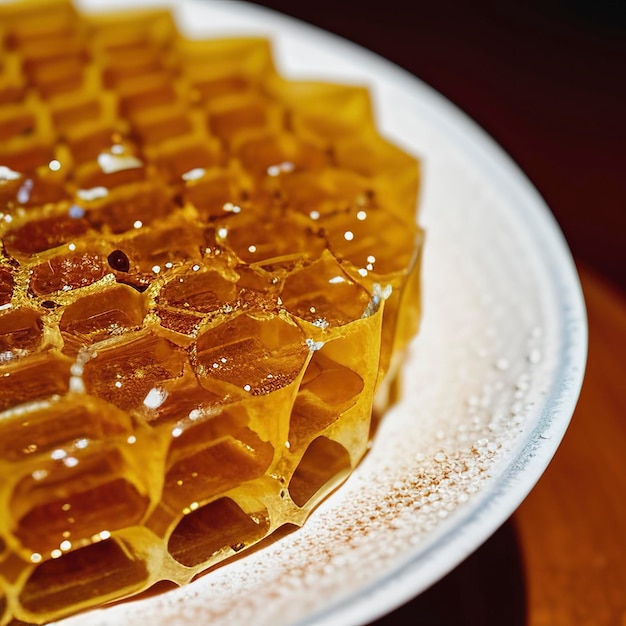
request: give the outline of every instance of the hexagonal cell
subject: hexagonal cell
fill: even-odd
[[[238,138],[242,138],[251,132],[268,131],[280,131],[284,125],[284,110],[275,103],[254,92],[248,93],[243,92],[240,94],[223,96],[208,103],[207,107],[209,112],[209,126],[212,133],[229,144],[236,143]]]
[[[55,98],[50,104],[52,119],[56,130],[60,133],[64,133],[75,126],[98,119],[110,110],[111,99],[108,94],[100,94],[104,97],[101,98],[91,93],[73,93],[61,95]]]
[[[122,80],[117,84],[116,92],[120,99],[120,109],[123,114],[130,117],[135,123],[140,120],[142,116],[155,107],[159,108],[176,102],[177,95],[173,84],[174,78],[171,73],[162,68],[143,76],[139,80],[132,78]],[[141,132],[141,125],[139,129],[144,141],[147,136]]]
[[[209,268],[202,268],[197,264],[190,268],[172,275],[171,279],[162,287],[157,299],[157,303],[185,309],[191,309],[203,313],[209,313],[219,310],[223,305],[231,304],[235,301],[237,293],[236,284],[231,280],[226,279],[220,271]]]
[[[118,448],[93,442],[85,448],[72,448],[69,452],[64,448],[55,449],[47,459],[42,459],[39,468],[18,481],[11,497],[10,511],[14,521],[14,534],[25,548],[43,555],[51,553],[66,541],[75,546],[99,537],[101,533],[123,528],[139,523],[147,509],[149,501],[145,486],[140,486],[137,479],[128,479],[135,471],[127,462]]]
[[[4,240],[7,251],[13,255],[30,255],[50,249],[84,235],[89,228],[89,224],[83,219],[79,218],[75,219],[66,214],[61,214],[48,218],[44,218],[31,221],[5,235]]]
[[[37,295],[46,295],[58,291],[68,291],[87,286],[101,279],[108,272],[108,266],[105,258],[97,254],[87,252],[70,256],[60,256],[52,258],[34,267],[30,280],[30,290]]]
[[[27,176],[4,182],[0,188],[0,203],[3,208],[3,212],[10,212],[18,207],[30,208],[51,203],[57,203],[70,198],[61,181],[44,179],[32,172]],[[34,166],[42,164],[39,162]]]
[[[191,424],[200,424],[206,419],[211,419],[217,416],[223,404],[227,402],[221,394],[217,394],[206,389],[200,385],[190,365],[186,362],[181,376],[175,379],[163,381],[159,386],[152,389],[147,396],[141,409],[141,413],[145,420],[153,427],[178,428],[184,429]],[[183,443],[187,437],[184,431],[173,443]]]
[[[168,543],[168,550],[174,559],[185,566],[192,567],[202,564],[218,553],[224,551],[237,552],[264,537],[269,528],[269,521],[266,511],[255,512],[251,515],[244,512],[232,499],[224,497],[208,504],[184,516],[172,533]]]
[[[186,201],[193,205],[201,218],[209,220],[226,217],[241,210],[241,202],[247,191],[242,185],[242,181],[229,169],[217,167],[204,170],[200,177],[187,181],[183,194]]]
[[[378,187],[392,200],[388,205],[388,209],[409,223],[414,223],[415,217],[416,201],[419,183],[419,168],[416,159],[376,134],[372,134],[352,137],[344,141],[338,141],[334,146],[334,152],[338,166],[344,168],[352,170],[376,182]]]
[[[66,612],[68,606],[76,609],[89,606],[136,591],[146,583],[148,578],[148,571],[145,563],[111,539],[109,539],[63,555],[59,558],[47,561],[38,566],[25,584],[19,597],[22,606],[32,614],[49,616]]]
[[[87,396],[67,396],[30,411],[4,417],[0,422],[0,458],[12,462],[19,462],[36,456],[50,454],[53,450],[67,446],[81,449],[96,441],[118,437],[124,438],[134,431],[129,415],[108,404]]]
[[[217,233],[222,243],[228,246],[242,262],[250,264],[258,264],[264,267],[282,265],[292,268],[299,260],[314,260],[320,256],[325,247],[325,241],[312,230],[288,215],[269,219],[265,216],[241,213],[230,218]]]
[[[293,81],[279,78],[270,83],[271,92],[290,109],[291,125],[297,134],[320,143],[330,145],[339,139],[356,134],[363,134],[366,128],[374,129],[374,122],[368,90],[364,87],[315,82]]]
[[[31,309],[27,308],[11,309],[0,314],[0,354],[5,354],[4,358],[0,357],[0,361],[7,360],[7,353],[11,353],[14,357],[35,350],[39,345],[41,341],[43,324],[39,315]]]
[[[320,432],[339,418],[340,414],[352,406],[364,387],[363,379],[353,370],[329,358],[321,350],[314,353],[305,373],[291,414],[289,432],[289,439],[292,449],[296,449],[311,437]]]
[[[175,48],[181,59],[181,69],[185,76],[205,101],[210,101],[225,95],[245,92],[273,71],[273,64],[271,50],[268,41],[260,38],[238,38],[236,39],[196,40],[180,39],[176,41]]]
[[[158,48],[141,44],[130,46],[131,55],[127,46],[120,49],[109,49],[103,56],[103,74],[104,84],[112,90],[129,79],[139,80],[144,75],[149,75],[164,69],[164,63],[160,56]]]
[[[130,262],[129,276],[138,273],[149,273],[154,277],[166,267],[174,265],[178,266],[186,261],[201,261],[202,232],[194,225],[186,223],[180,215],[166,223],[162,223],[162,227],[143,228],[143,222],[138,223],[134,231],[120,238],[117,242],[118,247],[126,254]]]
[[[188,441],[187,445],[196,443],[193,448],[182,450],[176,447],[171,454],[172,459],[177,459],[166,474],[162,500],[173,512],[179,512],[194,506],[248,481],[263,475],[273,460],[274,448],[270,443],[262,441],[254,432],[244,427],[227,434],[225,433],[231,425],[237,426],[236,417],[224,412],[222,418],[206,424],[205,434],[209,436],[218,435],[215,443],[204,442],[204,446],[198,446],[195,441]],[[193,437],[195,430],[190,432],[189,439]]]
[[[177,377],[182,374],[185,357],[183,352],[172,343],[150,332],[136,334],[133,338],[126,336],[123,341],[114,343],[98,349],[96,356],[85,364],[83,378],[87,391],[125,410],[140,407],[150,391],[164,381]]]
[[[37,354],[19,361],[18,363],[10,362],[6,365],[0,366],[0,379],[2,383],[0,387],[0,412],[24,403],[66,393],[69,386],[71,360],[60,356],[53,352]]]
[[[57,95],[79,90],[83,84],[88,73],[84,58],[69,56],[63,58],[51,59],[47,62],[38,63],[37,67],[33,67],[29,73],[32,81],[43,98],[48,99]],[[46,42],[53,50],[59,41],[63,42],[63,40],[50,40]]]
[[[10,303],[12,297],[14,286],[14,280],[12,271],[7,267],[0,266],[0,307]]]
[[[289,176],[281,177],[280,182],[281,191],[290,209],[297,211],[308,216],[315,221],[324,216],[341,211],[362,203],[373,193],[371,181],[356,173],[348,170],[335,168],[328,168],[314,173],[306,172],[295,172]]]
[[[145,303],[141,295],[134,289],[125,285],[115,285],[109,288],[103,289],[93,294],[87,295],[66,307],[60,320],[59,327],[63,334],[69,336],[70,343],[78,342],[78,346],[98,341],[119,333],[123,330],[133,328],[141,325],[145,314]]]
[[[338,259],[348,259],[357,270],[359,275],[365,277],[370,273],[380,276],[404,271],[411,265],[411,261],[415,255],[415,249],[419,232],[416,226],[411,226],[383,209],[374,209],[362,208],[320,219],[320,224],[325,230],[330,249]]]
[[[76,124],[69,127],[64,131],[65,140],[73,158],[77,166],[83,165],[90,161],[95,161],[100,153],[105,151],[113,145],[117,143],[115,137],[119,138],[119,134],[113,123],[107,120],[94,119],[90,121]]]
[[[246,170],[261,178],[269,177],[274,178],[283,176],[299,170],[318,171],[329,163],[329,157],[324,151],[312,144],[307,143],[288,133],[267,134],[251,138],[241,143],[238,147],[236,153]]]
[[[297,506],[302,507],[313,499],[318,500],[322,498],[341,483],[347,476],[351,470],[350,456],[347,450],[341,445],[325,437],[317,437],[308,447],[289,482],[288,489],[292,499]]]
[[[256,317],[246,314],[240,314],[217,326],[207,330],[200,335],[196,343],[196,371],[202,385],[212,388],[214,382],[228,383],[231,392],[235,391],[230,385],[235,387],[239,396],[244,392],[253,395],[263,395],[290,384],[298,377],[307,359],[309,352],[303,332],[299,328],[277,316],[271,317]]]
[[[292,314],[322,328],[341,326],[361,318],[371,299],[369,293],[349,277],[330,253],[325,252],[320,259],[290,274],[285,280],[281,295],[284,307]]]
[[[155,161],[160,170],[170,182],[182,182],[192,177],[190,173],[197,174],[201,170],[205,171],[218,165],[222,159],[221,146],[216,140],[207,138],[202,141],[195,137],[184,136],[162,142],[155,151]]]
[[[112,153],[110,145],[98,152],[94,161],[88,161],[76,167],[74,175],[78,188],[84,190],[102,187],[110,191],[126,186],[140,185],[147,178],[147,169],[144,163],[137,157],[132,149],[123,145],[123,151]],[[99,219],[106,220],[106,215],[101,215]]]
[[[122,186],[110,192],[105,198],[91,203],[85,218],[96,228],[100,229],[105,225],[114,233],[120,233],[133,230],[138,222],[144,226],[172,212],[173,204],[164,189],[155,187],[153,183],[145,182],[140,182]]]

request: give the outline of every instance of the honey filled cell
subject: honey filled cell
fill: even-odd
[[[35,0],[0,5],[0,502],[6,514],[0,517],[0,626],[15,623],[42,624],[143,591],[164,580],[181,584],[256,544],[285,524],[298,524],[354,470],[371,442],[373,405],[384,408],[404,350],[419,325],[420,254],[424,235],[415,220],[419,177],[418,161],[379,135],[367,88],[318,82],[285,80],[275,69],[269,40],[261,38],[186,40],[170,14],[160,9],[83,16],[66,0]]]

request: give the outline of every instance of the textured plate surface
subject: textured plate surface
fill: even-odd
[[[292,79],[310,77],[369,86],[383,135],[424,160],[420,221],[428,233],[423,272],[424,319],[420,336],[412,344],[403,373],[403,399],[385,416],[369,454],[348,482],[315,512],[305,527],[204,576],[185,588],[87,613],[61,622],[64,626],[210,623],[214,626],[233,626],[253,621],[258,626],[346,626],[366,623],[428,587],[476,549],[517,507],[544,471],[567,427],[580,390],[586,354],[586,324],[580,288],[572,260],[558,228],[537,192],[497,145],[456,108],[418,80],[371,53],[315,29],[249,4],[191,1],[177,3],[175,11],[180,28],[190,36],[261,34],[272,38],[278,69]],[[79,3],[83,9],[123,8],[130,2],[90,0]],[[156,3],[135,0],[132,4],[151,5]]]

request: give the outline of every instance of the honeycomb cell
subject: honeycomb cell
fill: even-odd
[[[193,266],[189,271],[176,274],[162,288],[157,299],[160,304],[192,310],[202,313],[208,313],[213,312],[225,305],[232,304],[236,297],[236,284],[231,280],[227,280],[219,271]]]
[[[79,546],[92,541],[102,533],[134,525],[140,522],[149,504],[148,494],[140,492],[137,486],[120,476],[128,471],[116,450],[85,453],[77,452],[72,456],[65,456],[53,469],[52,464],[43,464],[34,471],[36,478],[28,476],[19,481],[11,500],[17,528],[14,535],[26,549],[39,554],[50,554],[66,545]],[[72,466],[63,465],[71,459]],[[47,473],[43,479],[38,476]]]
[[[61,291],[69,291],[90,285],[99,280],[107,273],[106,259],[97,254],[86,252],[70,256],[57,256],[33,267],[30,282],[30,289],[36,295],[46,295]]]
[[[326,168],[313,174],[305,170],[293,173],[280,179],[280,189],[283,196],[293,210],[307,216],[314,221],[339,212],[343,212],[366,201],[373,192],[371,181],[356,173],[348,170],[333,168]]]
[[[292,273],[285,279],[281,294],[284,307],[292,314],[323,329],[344,325],[360,318],[366,310],[371,298],[368,292],[349,277],[331,254],[324,254],[322,258]]]
[[[185,261],[194,261],[196,265],[203,261],[201,253],[202,239],[201,231],[194,223],[186,223],[179,215],[175,215],[167,222],[162,222],[159,228],[143,228],[143,222],[139,221],[134,225],[132,230],[123,237],[117,240],[117,247],[123,251],[129,259],[130,265],[129,276],[136,274],[150,274],[152,279],[170,269],[177,268]]]
[[[180,54],[181,68],[202,102],[210,103],[222,96],[248,93],[266,77],[273,75],[274,71],[271,50],[267,40],[256,38],[243,39],[189,40],[181,39],[176,42],[176,51]]]
[[[133,429],[130,417],[127,413],[119,411],[114,407],[91,398],[76,395],[48,402],[27,413],[20,413],[4,418],[0,423],[0,458],[13,463],[19,463],[27,459],[32,459],[39,455],[50,455],[55,449],[64,448],[82,450],[92,442],[125,437],[132,435]]]
[[[354,136],[361,136],[368,131],[374,131],[373,115],[368,92],[365,88],[357,86],[348,86],[315,82],[288,81],[280,78],[275,78],[267,82],[267,90],[288,106],[291,127],[296,134],[323,147],[333,149],[337,141]]]
[[[230,435],[220,437],[213,441],[207,440],[202,447],[195,445],[195,452],[184,450],[178,444],[170,455],[172,459],[179,458],[166,473],[163,491],[163,503],[174,512],[193,510],[200,503],[225,492],[243,483],[262,476],[271,464],[274,454],[274,449],[270,443],[262,441],[251,429],[243,427],[233,431]],[[182,456],[185,451],[189,456]]]
[[[388,200],[386,207],[410,225],[415,223],[414,207],[419,185],[419,170],[417,161],[401,149],[373,133],[356,136],[337,142],[334,146],[334,153],[338,166],[354,171],[370,179],[373,183]]]
[[[120,144],[100,148],[94,160],[85,162],[76,168],[75,175],[76,182],[81,190],[103,189],[107,191],[105,196],[120,187],[127,186],[131,191],[135,191],[138,186],[131,186],[146,180],[147,172],[144,162],[127,147]],[[111,131],[106,129],[103,139],[108,139],[111,135]],[[118,150],[117,146],[122,146]]]
[[[15,256],[26,255],[30,256],[72,241],[84,235],[89,228],[88,222],[80,217],[73,218],[71,214],[65,212],[56,216],[27,222],[22,226],[8,232],[4,239],[7,252]]]
[[[0,501],[0,624],[45,623],[144,591],[167,580],[180,585],[256,543],[286,524],[301,525],[316,505],[344,480],[369,448],[372,406],[385,407],[403,351],[419,324],[420,255],[424,235],[415,223],[419,162],[378,134],[367,88],[283,78],[276,72],[268,39],[250,37],[191,41],[179,33],[170,11],[160,9],[81,15],[68,0],[31,0],[0,4]]]
[[[227,247],[245,264],[254,264],[264,267],[285,265],[290,270],[298,261],[313,260],[319,257],[324,249],[324,240],[312,230],[295,218],[287,216],[280,219],[271,220],[259,219],[259,215],[239,213],[230,218],[224,225],[220,225],[217,231],[218,242]]]
[[[185,359],[184,354],[172,343],[152,332],[145,332],[124,337],[105,347],[99,348],[93,357],[84,366],[83,379],[88,392],[101,398],[124,410],[141,407],[151,390],[164,381],[181,376]]]
[[[237,148],[236,155],[246,170],[257,177],[264,178],[269,177],[273,179],[294,172],[302,171],[313,172],[320,170],[330,161],[327,154],[312,144],[306,143],[287,133],[282,133],[279,135],[269,134],[251,138],[241,143]]]
[[[65,352],[70,347],[79,347],[120,334],[126,330],[140,327],[146,312],[146,308],[144,300],[136,290],[121,283],[86,296],[65,307],[58,326],[66,340]]]
[[[320,224],[324,229],[330,248],[338,258],[348,260],[364,279],[369,273],[380,276],[401,272],[411,265],[411,261],[415,254],[416,240],[419,235],[417,228],[408,226],[398,218],[381,209],[360,208],[320,219]]]
[[[168,544],[168,551],[178,562],[187,567],[193,567],[209,560],[222,550],[229,555],[237,552],[247,545],[255,543],[266,535],[269,528],[269,521],[266,513],[255,511],[253,516],[246,514],[232,499],[224,497],[212,502],[184,516],[171,535]]]
[[[288,487],[291,498],[297,506],[303,507],[315,496],[322,497],[321,491],[330,491],[346,478],[352,467],[349,454],[343,446],[325,437],[317,437],[308,447],[290,480]]]
[[[245,140],[251,133],[260,132],[274,132],[282,130],[284,126],[284,111],[279,105],[255,93],[242,92],[241,94],[227,95],[208,102],[208,113],[209,127],[212,133],[230,145],[236,145],[238,141]]]
[[[180,433],[177,439],[183,445],[188,435],[180,438],[188,425],[202,423],[206,419],[210,420],[213,427],[221,421],[212,419],[219,414],[223,404],[228,403],[222,395],[210,391],[201,386],[190,365],[185,362],[181,377],[170,380],[163,381],[159,386],[154,388],[148,402],[143,405],[141,413],[146,422],[155,427],[163,426],[171,430],[177,428]]]
[[[49,179],[30,171],[29,176],[21,176],[9,180],[0,185],[0,201],[2,205],[2,211],[12,215],[19,208],[31,209],[43,205],[62,202],[69,199],[70,195],[61,182]],[[41,164],[37,158],[37,165]]]
[[[193,136],[174,137],[162,142],[154,151],[154,159],[160,172],[172,183],[194,180],[203,175],[208,170],[221,164],[223,159],[220,145],[218,141],[207,137],[201,139]]]
[[[309,353],[303,332],[296,325],[277,317],[255,317],[249,314],[240,314],[214,328],[209,329],[199,336],[195,348],[195,366],[201,383],[208,388],[215,387],[215,383],[226,383],[230,393],[257,395],[263,395],[290,384],[300,375]]]
[[[110,119],[112,116],[114,104],[109,94],[103,94],[102,98],[90,93],[77,93],[73,92],[69,94],[62,94],[50,100],[51,117],[55,128],[59,133],[71,133],[73,128],[94,120],[103,119]]]
[[[63,615],[67,606],[82,608],[133,593],[141,588],[148,575],[145,562],[112,539],[108,539],[66,554],[38,565],[25,584],[19,596],[20,603],[28,613],[40,621],[42,617]]]
[[[0,354],[4,354],[4,360],[9,360],[9,353],[15,356],[33,351],[37,348],[41,341],[42,335],[42,322],[38,314],[34,311],[30,309],[17,309],[10,310],[0,315]]]
[[[338,420],[341,414],[353,405],[364,387],[364,381],[355,371],[325,356],[323,352],[317,351],[312,357],[300,386],[291,414],[288,438],[292,448],[299,448],[302,443],[308,441],[317,434]]]
[[[10,359],[6,365],[0,364],[0,379],[2,383],[0,387],[0,412],[27,402],[44,399],[64,394],[68,391],[69,387],[71,360],[59,356],[52,353],[40,353],[18,361]]]
[[[183,192],[184,197],[196,210],[201,218],[205,220],[228,217],[241,212],[244,198],[248,195],[248,191],[233,171],[220,167],[215,167],[204,170],[198,170],[193,178],[188,181]]]

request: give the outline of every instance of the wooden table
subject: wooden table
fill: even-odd
[[[528,622],[529,626],[626,626],[626,296],[596,275],[583,268],[581,275],[588,313],[590,335],[588,365],[581,397],[570,427],[553,461],[539,483],[513,517],[517,531],[527,587]]]
[[[508,522],[466,561],[428,591],[393,613],[375,622],[375,626],[397,626],[401,624],[426,626],[626,626],[626,295],[590,270],[581,268],[581,278],[587,304],[589,324],[589,359],[581,397],[568,431],[552,462],[535,488]]]

